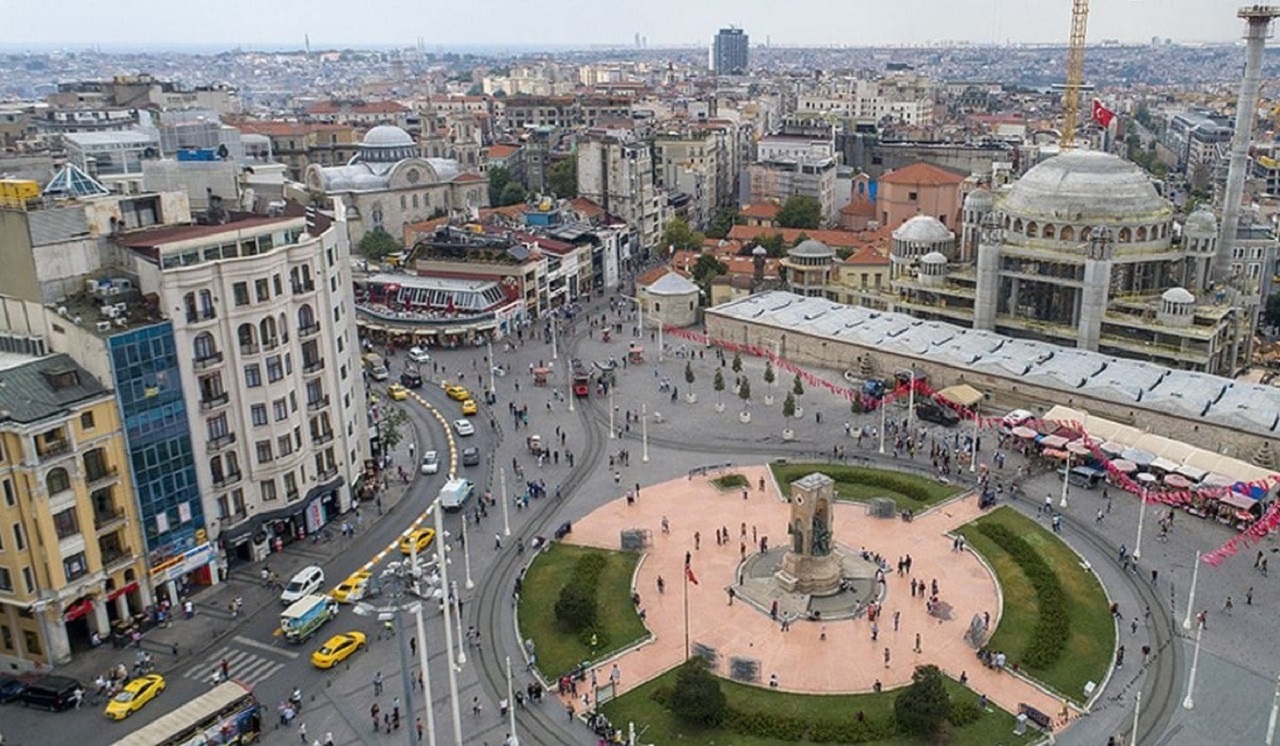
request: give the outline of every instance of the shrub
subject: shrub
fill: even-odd
[[[691,366],[691,361],[687,361],[684,372],[684,376],[686,383],[691,385],[696,381],[695,376]]]
[[[783,402],[782,411],[784,417],[794,417],[796,408],[796,402],[794,393],[789,392]]]
[[[582,633],[595,627],[598,614],[598,605],[593,593],[594,587],[581,585],[572,581],[562,588],[554,606],[555,617],[562,628],[567,631]]]
[[[751,391],[749,381],[744,378],[739,387],[739,397],[745,402],[749,400],[751,396]]]
[[[763,379],[766,384],[773,384],[776,379],[775,373],[771,361],[767,360],[763,375]]]
[[[670,704],[672,712],[682,719],[693,724],[712,727],[718,726],[724,721],[728,711],[727,700],[720,686],[719,680],[709,671],[703,659],[696,657],[688,660],[680,667]]]
[[[711,480],[712,484],[719,490],[727,491],[745,488],[749,487],[750,482],[744,475],[736,473],[721,475]]]
[[[957,727],[963,727],[977,722],[981,717],[983,713],[981,709],[975,701],[969,700],[953,701],[948,719],[951,724]]]
[[[804,394],[805,390],[799,374],[796,374],[793,381],[793,392],[796,396],[800,396]]]
[[[1032,668],[1045,668],[1055,664],[1064,652],[1071,626],[1071,613],[1065,592],[1058,577],[1042,556],[1023,538],[1004,525],[984,522],[978,529],[1006,551],[1027,577],[1034,589],[1039,607],[1039,613],[1028,645],[1022,656],[1022,665]]]
[[[736,373],[740,373],[743,366],[740,353],[735,352],[731,365],[731,369]]]
[[[713,381],[713,387],[716,392],[722,392],[725,388],[725,380],[721,370],[717,367]]]
[[[933,736],[941,730],[951,711],[951,700],[943,684],[941,671],[935,665],[917,666],[913,674],[911,684],[894,698],[895,719],[899,728],[903,733],[923,737]]]

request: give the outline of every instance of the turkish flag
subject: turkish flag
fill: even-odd
[[[694,573],[690,565],[685,567],[687,580],[695,585],[700,584]]]
[[[1092,102],[1092,119],[1104,128],[1108,127],[1115,117],[1115,112],[1108,109],[1104,106],[1100,100],[1095,98]]]

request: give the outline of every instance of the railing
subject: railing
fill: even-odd
[[[132,550],[127,547],[110,550],[102,549],[102,560],[103,568],[109,571],[114,569],[120,565],[132,563],[134,556]]]
[[[329,430],[321,433],[312,435],[313,444],[318,445],[323,445],[333,440],[334,436],[334,430]]]
[[[222,489],[238,482],[242,477],[242,472],[238,471],[234,471],[220,476],[214,476],[212,484],[217,489]]]
[[[111,466],[103,469],[98,469],[86,470],[86,483],[91,488],[100,483],[116,479],[119,475],[119,469],[115,466]]]
[[[250,355],[257,354],[260,350],[260,346],[255,343],[242,343],[240,346],[240,352],[244,355]]]
[[[204,398],[200,401],[200,411],[206,412],[225,405],[229,403],[229,393],[225,392],[213,396]]]
[[[220,364],[224,361],[224,354],[221,352],[215,352],[206,356],[193,358],[193,368],[196,370],[203,370],[214,366]]]
[[[315,285],[314,280],[310,282],[300,283],[291,283],[292,290],[293,294],[303,294],[313,292],[315,291]]]
[[[300,338],[306,338],[314,335],[320,331],[320,324],[317,322],[312,324],[299,327],[298,332]]]
[[[320,358],[309,362],[304,361],[303,370],[303,375],[308,375],[317,373],[323,370],[325,366],[324,358]]]
[[[210,439],[207,446],[207,452],[213,452],[229,446],[236,442],[236,433],[228,433],[228,434]]]
[[[114,527],[125,520],[126,514],[123,509],[116,509],[111,511],[99,511],[95,510],[94,517],[94,525],[96,531],[101,532],[108,530]]]
[[[326,481],[337,476],[338,472],[336,465],[327,468],[319,473],[318,478],[322,481]]]
[[[37,445],[37,453],[40,458],[51,458],[61,456],[70,452],[71,446],[68,440],[63,439],[55,441],[47,441],[42,445]]]
[[[313,412],[318,411],[329,406],[330,402],[330,397],[326,395],[307,401],[307,412]]]

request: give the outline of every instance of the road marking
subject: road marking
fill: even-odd
[[[262,649],[293,659],[299,658],[300,653],[279,648],[275,646],[242,636],[234,636],[234,641],[245,645]]]

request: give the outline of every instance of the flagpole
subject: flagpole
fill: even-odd
[[[689,609],[688,596],[689,574],[689,567],[686,566],[684,574],[684,584],[683,582],[684,594],[683,602],[684,608],[684,622],[685,644],[684,646],[685,658],[686,662],[690,656]]]

